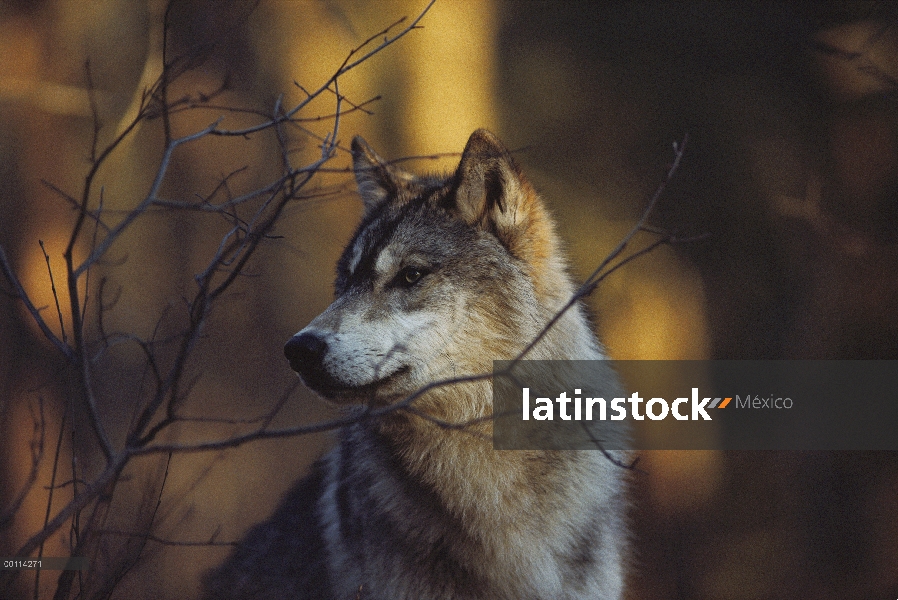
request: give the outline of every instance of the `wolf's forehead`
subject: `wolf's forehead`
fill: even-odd
[[[446,238],[445,226],[448,214],[442,204],[451,190],[451,181],[447,179],[431,178],[418,178],[398,195],[387,200],[368,217],[342,257],[349,275],[361,270],[366,271],[375,270],[382,273],[388,270],[409,251],[416,249],[427,254],[434,250],[441,252],[433,246]]]
[[[352,246],[348,268],[350,274],[355,273],[364,259],[366,263],[371,263],[375,272],[382,274],[388,272],[401,257],[401,244],[394,240],[375,240],[374,236],[362,234]]]
[[[387,272],[393,268],[396,262],[402,258],[403,250],[406,245],[398,233],[400,223],[373,223],[359,232],[349,250],[348,272],[353,275],[361,268],[365,270],[373,270],[378,273],[382,274]]]
[[[459,246],[466,240],[458,229],[439,216],[432,214],[418,214],[417,216],[391,223],[385,227],[369,227],[359,232],[344,256],[345,275],[352,276],[364,273],[371,275],[387,275],[397,270],[406,260],[432,262],[439,262],[447,256],[458,254]]]

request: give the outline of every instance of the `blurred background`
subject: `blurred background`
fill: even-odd
[[[340,79],[340,92],[357,104],[380,97],[340,120],[341,151],[308,189],[322,194],[291,205],[240,281],[219,303],[189,365],[194,383],[185,414],[249,417],[269,411],[295,380],[282,355],[283,343],[329,304],[335,262],[362,214],[348,166],[348,141],[359,132],[386,158],[425,157],[402,163],[409,170],[444,171],[453,168],[471,131],[486,126],[501,137],[554,212],[578,277],[585,277],[633,225],[673,159],[672,143],[690,135],[685,157],[651,222],[684,237],[708,234],[703,240],[661,248],[608,278],[590,301],[598,331],[615,359],[897,359],[898,340],[898,4],[890,2],[551,2],[438,0],[414,32]],[[655,452],[644,454],[635,481],[633,599],[895,598],[898,593],[898,457],[895,453]],[[76,212],[43,181],[77,198],[90,165],[94,94],[101,146],[122,131],[160,71],[164,3],[157,0],[0,0],[0,242],[39,308],[54,304],[42,242],[57,276]],[[282,493],[328,445],[327,434],[255,443],[228,451],[134,460],[116,491],[91,577],[117,581],[113,589],[95,585],[90,597],[182,599],[196,594],[200,573],[223,559],[229,548],[165,543],[234,540],[273,509]],[[425,1],[183,1],[173,3],[167,40],[170,57],[200,47],[206,59],[171,85],[170,98],[224,89],[212,104],[271,111],[278,100],[291,107],[328,79],[354,47],[404,16],[420,14]],[[194,277],[215,252],[228,224],[216,216],[159,211],[141,218],[84,285],[95,303],[104,280],[104,309],[88,308],[95,341],[103,330],[162,340],[183,326],[184,299],[195,291]],[[72,377],[3,280],[0,298],[0,515],[29,479],[37,407],[42,400],[49,447],[60,439],[59,461],[94,473],[102,463],[82,425],[62,422]],[[281,156],[270,136],[205,140],[176,152],[161,195],[181,200],[210,195],[227,175],[234,195],[276,178]],[[98,174],[94,197],[112,219],[144,198],[160,163],[161,124],[151,120],[138,127]],[[135,345],[121,344],[95,365],[99,407],[117,445],[147,385],[145,357]],[[48,448],[34,487],[13,519],[0,525],[0,555],[8,556],[44,524],[52,465]],[[297,163],[316,157],[318,139],[331,129],[334,98],[326,94],[302,112],[309,120],[294,146]],[[224,126],[240,128],[260,121],[255,114],[206,109],[180,113],[172,122],[178,136],[198,130],[225,114]],[[304,388],[295,390],[276,421],[283,427],[335,415]],[[228,436],[240,427],[199,422],[171,432],[171,439],[196,441]],[[69,526],[45,544],[45,556],[67,554]],[[42,574],[40,595],[51,597],[56,573]],[[153,540],[121,536],[151,523]],[[20,579],[17,593],[29,598],[34,574]],[[55,511],[72,495],[64,485],[54,495]],[[45,309],[53,328],[72,326]],[[88,253],[89,235],[75,257]]]

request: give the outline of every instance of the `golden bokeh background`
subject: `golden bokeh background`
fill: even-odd
[[[896,359],[898,346],[898,10],[887,2],[751,3],[552,2],[438,0],[417,29],[339,80],[339,92],[355,103],[380,98],[341,118],[340,151],[308,189],[328,194],[293,204],[233,290],[220,301],[190,364],[194,381],[185,414],[249,418],[269,410],[295,379],[282,357],[282,344],[329,303],[335,262],[362,213],[348,170],[348,142],[358,132],[385,158],[422,157],[402,163],[413,171],[449,171],[473,129],[486,126],[502,138],[554,212],[578,277],[585,277],[631,228],[674,157],[671,143],[690,135],[684,162],[652,218],[652,225],[696,241],[663,247],[607,278],[589,302],[610,356],[620,359]],[[635,478],[634,557],[629,599],[894,598],[898,589],[898,458],[892,453],[669,452],[645,453]],[[76,213],[46,182],[76,197],[90,165],[93,93],[100,122],[99,142],[108,144],[134,116],[144,91],[161,74],[164,2],[157,0],[2,0],[0,4],[0,242],[53,331],[71,333],[71,317],[56,318],[44,243],[62,306],[67,304],[62,257]],[[174,545],[120,535],[151,526],[154,537],[177,541],[234,540],[273,509],[281,495],[329,443],[323,434],[256,443],[221,452],[134,459],[116,490],[90,579],[118,578],[112,598],[187,598],[196,595],[200,573],[223,559],[228,547]],[[207,59],[171,84],[170,99],[228,86],[212,103],[265,110],[297,104],[340,66],[350,50],[404,16],[413,19],[427,4],[421,0],[364,3],[345,0],[182,0],[170,10],[169,57],[202,46]],[[0,525],[0,555],[10,556],[44,521],[56,438],[64,430],[59,461],[94,473],[102,466],[83,419],[63,418],[72,393],[71,373],[19,302],[0,294],[0,516],[29,478],[37,409],[43,405],[47,444],[34,486],[13,519]],[[140,219],[82,285],[96,316],[101,283],[104,287],[104,331],[162,340],[183,328],[184,303],[229,225],[211,215],[158,212]],[[229,174],[229,193],[238,195],[275,178],[281,156],[271,136],[207,138],[179,149],[159,194],[174,201],[206,196]],[[115,222],[146,195],[160,163],[162,132],[158,118],[141,124],[100,170],[92,201]],[[95,372],[101,412],[118,446],[137,405],[147,393],[145,356],[135,344],[121,343],[107,349]],[[308,133],[295,131],[294,160],[310,162],[333,123],[334,96],[326,93],[303,110]],[[202,108],[173,116],[174,136],[196,132],[223,115],[222,127],[239,128],[258,122],[257,115]],[[279,426],[313,422],[335,415],[308,391],[299,388],[276,419]],[[194,422],[170,431],[170,440],[197,441],[232,435],[241,425]],[[43,548],[47,556],[67,553],[68,525]],[[35,579],[21,576],[13,593],[30,598]],[[51,597],[57,573],[42,574],[40,597]],[[70,484],[54,490],[54,511],[72,496]],[[88,234],[74,252],[81,261],[90,252]]]

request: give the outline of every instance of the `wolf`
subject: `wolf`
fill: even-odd
[[[482,128],[471,134],[456,170],[447,176],[415,176],[382,159],[358,135],[352,142],[353,167],[365,216],[338,262],[334,302],[285,344],[285,357],[309,388],[358,417],[340,431],[337,443],[287,495],[270,520],[253,527],[226,562],[205,579],[205,598],[401,599],[621,599],[628,556],[626,470],[602,452],[545,450],[498,451],[489,440],[492,381],[485,377],[440,387],[431,382],[491,372],[494,360],[515,358],[568,303],[575,291],[549,212],[502,143]],[[579,303],[567,310],[528,352],[528,359],[593,360],[606,358]],[[620,384],[611,379],[597,383],[615,393]]]

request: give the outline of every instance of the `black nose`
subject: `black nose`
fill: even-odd
[[[301,372],[310,368],[315,368],[321,365],[322,360],[328,348],[326,341],[313,333],[302,333],[292,337],[286,344],[284,348],[284,353],[294,371]]]

